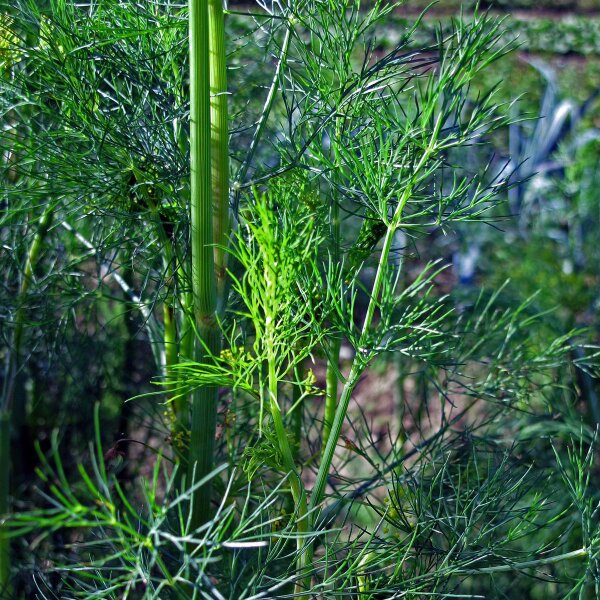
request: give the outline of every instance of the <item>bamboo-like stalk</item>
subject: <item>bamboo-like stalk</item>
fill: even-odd
[[[209,38],[209,61],[211,144],[211,178],[214,212],[213,223],[214,256],[216,276],[218,310],[222,311],[226,300],[227,262],[226,245],[230,230],[229,209],[229,147],[227,82],[225,44],[224,19],[222,0],[208,0]]]
[[[219,300],[219,293],[224,294],[225,264],[224,246],[228,233],[228,154],[227,109],[223,11],[220,0],[189,0],[190,87],[190,157],[191,165],[190,204],[193,310],[197,335],[195,357],[199,362],[208,360],[220,351],[221,339],[217,321],[217,309],[224,304],[224,299]],[[210,473],[213,463],[217,402],[217,387],[205,386],[193,391],[188,469],[189,478],[196,481]],[[194,528],[210,519],[211,486],[207,484],[196,491],[193,498],[191,523]],[[211,91],[214,99],[211,104]]]
[[[193,311],[197,332],[209,351],[218,348],[216,332],[216,287],[213,248],[213,216],[211,184],[211,153],[208,18],[208,0],[189,0],[190,86],[190,209]],[[216,388],[202,387],[192,393],[192,408],[188,472],[190,480],[199,480],[211,470],[213,461],[217,392]],[[210,518],[210,490],[208,484],[198,489],[193,498],[191,523],[194,528]],[[199,361],[206,360],[206,352],[198,340],[196,347],[196,357]]]

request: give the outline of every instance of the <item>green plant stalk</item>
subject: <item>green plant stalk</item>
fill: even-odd
[[[406,411],[406,404],[407,400],[405,388],[406,379],[405,366],[406,358],[399,354],[396,360],[397,368],[398,372],[396,382],[396,416],[398,427],[398,449],[402,448],[406,441],[406,432],[404,426],[404,419]]]
[[[297,472],[293,454],[277,398],[278,394],[278,384],[274,360],[269,358],[268,374],[269,406],[274,425],[280,451],[282,455],[285,468],[288,472],[290,479],[290,486],[293,499],[297,508],[296,529],[299,536],[297,540],[298,558],[296,566],[298,574],[302,574],[306,566],[310,565],[309,554],[305,546],[307,541],[306,536],[309,530],[307,499],[303,484]],[[302,576],[296,585],[295,592],[300,598],[304,598],[303,594],[310,588],[310,581],[303,581]]]
[[[292,406],[295,407],[292,413],[292,426],[294,457],[294,461],[298,461],[300,451],[302,435],[303,409],[303,400],[301,399],[303,395],[303,391],[300,385],[293,385],[292,394]],[[304,368],[302,364],[295,366],[294,369],[294,376],[297,381],[302,381],[303,378]]]
[[[39,221],[37,229],[27,255],[17,301],[17,307],[15,315],[15,326],[13,338],[13,346],[10,353],[4,392],[3,397],[3,408],[11,412],[14,402],[15,379],[18,373],[23,332],[25,321],[25,300],[33,280],[34,270],[46,235],[51,225],[55,206],[51,205],[46,208]]]
[[[341,340],[336,339],[331,342],[330,354],[327,365],[326,376],[326,390],[325,405],[323,427],[322,452],[324,452],[329,439],[336,411],[338,398],[338,380],[339,358],[341,346]]]
[[[223,310],[226,299],[227,275],[227,254],[226,246],[230,230],[229,207],[229,148],[227,83],[224,14],[222,0],[208,0],[209,47],[210,109],[211,135],[211,176],[214,212],[213,222],[214,257],[216,274],[217,300],[219,312]]]
[[[307,511],[307,502],[306,493],[300,475],[297,471],[293,452],[278,401],[278,392],[277,359],[278,353],[276,328],[278,303],[277,276],[277,266],[274,261],[264,260],[265,295],[264,345],[266,351],[267,373],[267,387],[269,407],[275,430],[278,445],[283,461],[283,465],[289,476],[290,486],[296,512],[295,526],[298,534],[297,543],[297,559],[296,566],[299,577],[295,587],[295,593],[301,598],[305,598],[304,594],[310,587],[310,579],[302,576],[306,566],[310,565],[309,555],[306,551],[306,535],[309,530],[309,521]]]
[[[330,436],[331,428],[335,415],[338,399],[338,386],[339,360],[342,340],[336,337],[331,343],[326,372],[326,390],[322,445],[322,453],[324,451]],[[332,198],[329,215],[331,226],[332,256],[334,264],[339,264],[341,259],[341,225],[339,205],[335,198]],[[342,120],[339,116],[335,122],[335,133],[334,156],[336,168],[333,175],[338,174],[342,164],[339,154],[337,143],[341,143],[342,125]],[[338,100],[341,104],[342,99]]]
[[[211,184],[211,151],[208,16],[208,0],[189,0],[190,96],[190,211],[193,307],[194,319],[198,337],[196,341],[195,357],[198,362],[209,360],[209,354],[218,354],[220,338],[218,331],[216,315],[217,302],[213,242],[213,206]],[[202,386],[192,393],[190,440],[188,460],[188,485],[208,475],[212,469],[216,423],[217,391],[216,387]],[[211,486],[207,484],[197,489],[192,500],[190,522],[193,530],[210,519]]]
[[[25,322],[25,301],[33,280],[34,271],[42,248],[45,237],[50,227],[54,212],[54,206],[50,205],[45,210],[38,223],[38,227],[28,251],[18,295],[13,342],[8,359],[8,365],[0,409],[0,517],[4,517],[8,513],[10,506],[9,474],[11,466],[10,453],[11,422],[17,414],[19,420],[25,417],[25,405],[22,401],[18,406],[18,410],[13,412],[16,383],[20,366],[20,358],[23,333]],[[8,538],[4,535],[4,525],[0,523],[0,598],[11,598],[10,585],[10,547]],[[18,421],[14,426],[19,427]]]
[[[174,368],[178,361],[177,329],[174,309],[170,300],[164,302],[163,307],[164,340],[165,356],[165,376],[169,385],[166,389],[170,392],[173,388],[172,383],[176,375]]]
[[[235,195],[234,202],[234,207],[237,208],[241,186],[249,168],[259,142],[261,138],[273,106],[281,75],[287,61],[288,54],[292,30],[292,26],[288,18],[286,31],[280,55],[262,111],[247,153],[234,182]]]
[[[9,482],[10,460],[10,440],[11,418],[10,413],[5,410],[0,410],[0,519],[4,519],[9,514]],[[0,599],[7,600],[12,597],[10,581],[10,566],[11,562],[10,553],[10,545],[4,524],[0,525]]]
[[[20,299],[16,321],[14,341],[15,350],[20,350],[24,321],[24,316],[23,302],[30,288],[33,277],[35,267],[46,235],[51,225],[54,212],[54,206],[52,205],[46,208],[39,221],[37,230],[29,250],[24,269],[23,276],[19,292],[19,299]]]
[[[193,309],[193,293],[183,289],[179,294],[178,320],[179,328],[179,347],[178,360],[191,360],[194,355],[194,335],[193,324],[194,320]],[[189,419],[189,408],[187,395],[182,391],[185,384],[185,377],[180,373],[178,373],[177,386],[179,393],[175,401],[175,410],[176,414],[187,426]],[[186,281],[185,273],[181,270],[179,270],[180,281]]]
[[[180,344],[178,338],[177,315],[174,302],[174,297],[179,271],[176,265],[176,258],[173,251],[171,238],[167,234],[160,220],[158,224],[158,235],[161,240],[164,256],[164,265],[165,271],[168,275],[167,295],[163,303],[163,356],[164,362],[162,366],[166,384],[167,413],[169,418],[170,432],[174,454],[177,461],[185,467],[186,461],[185,450],[185,432],[189,424],[188,402],[185,396],[178,387],[178,373],[176,367],[179,361]],[[182,476],[184,472],[183,468],[178,471],[178,479]],[[193,343],[193,336],[189,334],[189,338]],[[180,302],[184,305],[184,298]]]

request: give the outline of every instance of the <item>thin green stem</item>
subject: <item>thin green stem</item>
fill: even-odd
[[[267,388],[269,407],[275,430],[279,450],[283,459],[283,467],[288,473],[291,491],[296,511],[295,526],[298,534],[297,543],[297,571],[300,577],[296,585],[296,593],[303,598],[303,593],[311,586],[308,578],[302,576],[306,566],[310,564],[309,555],[305,550],[306,542],[306,535],[309,530],[309,521],[307,511],[307,501],[305,489],[295,464],[294,455],[283,419],[278,399],[279,378],[277,371],[278,348],[276,327],[277,329],[279,302],[279,292],[277,280],[277,262],[267,255],[264,265],[264,276],[265,286],[264,305],[265,309],[263,338],[266,352]]]
[[[287,61],[292,29],[288,19],[288,23],[279,58],[263,108],[247,153],[243,162],[238,172],[234,185],[236,197],[234,199],[234,210],[239,202],[239,191],[241,184],[245,177],[262,135],[272,108],[280,81],[281,72]]]
[[[303,484],[296,468],[293,453],[285,427],[278,401],[278,383],[274,360],[269,360],[268,373],[269,406],[274,425],[280,451],[283,458],[284,466],[290,476],[290,486],[294,502],[297,509],[296,528],[299,535],[297,542],[298,555],[297,570],[300,575],[310,563],[309,556],[305,549],[307,532],[309,531],[307,499]],[[296,585],[296,593],[301,596],[309,587],[309,581],[303,581],[302,577]]]
[[[174,376],[174,367],[177,363],[178,358],[177,335],[176,321],[173,307],[170,302],[165,302],[163,306],[164,337],[165,353],[165,375],[168,381],[172,383]]]
[[[405,371],[405,363],[408,360],[399,353],[396,362],[397,367],[396,390],[396,415],[398,430],[398,449],[401,449],[406,441],[406,434],[404,424],[404,419],[406,411],[406,404],[407,400],[405,388],[407,374]]]
[[[326,375],[326,392],[323,428],[322,451],[324,451],[330,435],[332,425],[335,415],[338,399],[338,386],[339,360],[342,340],[336,337],[332,342],[328,356]],[[331,251],[334,264],[339,264],[341,257],[341,224],[339,204],[334,195],[331,199],[329,211],[331,234]],[[333,177],[339,177],[343,164],[339,152],[339,144],[342,144],[342,125],[341,118],[337,118],[335,124],[335,142],[333,146],[335,168],[333,173]],[[339,104],[343,101],[340,97]]]
[[[343,424],[352,394],[360,376],[366,367],[362,358],[357,354],[352,365],[350,373],[344,386],[331,428],[331,432],[325,448],[311,497],[311,509],[316,508],[323,498],[328,474],[335,452],[336,445],[341,434]],[[370,300],[363,325],[362,334],[363,339],[370,328],[374,315],[377,302],[387,267],[387,262],[391,248],[395,230],[390,226],[386,232],[380,257],[379,264]]]
[[[292,416],[292,425],[294,456],[294,460],[298,462],[302,437],[303,407],[304,402],[303,399],[304,394],[301,385],[293,385],[292,394],[292,405],[293,409]],[[304,368],[302,364],[294,366],[294,376],[297,382],[301,382],[303,380]]]
[[[12,347],[8,359],[7,375],[5,380],[2,401],[2,408],[11,411],[13,407],[16,378],[20,367],[20,359],[22,340],[26,314],[25,303],[32,282],[35,268],[46,235],[51,225],[55,207],[52,203],[46,209],[40,218],[37,229],[28,251],[25,263],[17,300],[17,308],[15,314],[15,326]]]
[[[179,297],[178,317],[179,325],[179,359],[191,360],[194,356],[193,303],[193,294],[187,290],[180,290]],[[186,395],[182,393],[182,388],[185,382],[185,376],[178,372],[177,388],[180,392],[175,402],[176,406],[176,412],[181,419],[187,419],[186,412],[188,409]],[[183,269],[179,269],[179,275],[180,281],[187,281]]]
[[[177,458],[181,458],[181,440],[182,434],[186,424],[178,412],[176,402],[173,396],[177,397],[177,373],[175,367],[178,362],[177,326],[174,309],[170,301],[166,301],[163,305],[164,343],[165,357],[165,366],[164,373],[166,381],[167,413],[169,415],[170,431],[171,438],[174,451]]]
[[[335,416],[338,399],[338,382],[339,358],[341,347],[341,340],[336,338],[332,341],[327,365],[326,378],[326,391],[323,427],[322,451],[324,451],[330,436],[332,426]]]
[[[4,518],[10,510],[10,483],[9,476],[12,462],[10,452],[11,425],[17,430],[20,426],[20,421],[25,418],[25,406],[24,399],[18,402],[15,411],[15,391],[20,367],[22,342],[26,313],[26,299],[32,283],[35,269],[44,240],[52,222],[55,207],[52,203],[46,208],[39,221],[37,229],[27,254],[17,300],[12,348],[10,349],[0,411],[0,517]],[[11,598],[10,573],[10,545],[4,531],[4,525],[0,523],[0,598]]]

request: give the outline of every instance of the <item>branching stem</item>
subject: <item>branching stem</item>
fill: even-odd
[[[413,192],[414,186],[422,174],[422,170],[429,160],[434,152],[438,135],[441,128],[441,119],[438,119],[433,131],[431,140],[415,169],[414,173],[400,197],[391,220],[387,225],[387,229],[380,254],[376,276],[373,285],[361,333],[361,341],[366,339],[372,324],[381,291],[388,269],[388,262],[395,234],[404,209]],[[354,358],[349,375],[344,386],[331,428],[331,433],[325,448],[315,484],[311,496],[310,507],[314,520],[317,514],[316,510],[324,496],[327,479],[353,391],[360,377],[367,365],[364,358],[359,350]]]

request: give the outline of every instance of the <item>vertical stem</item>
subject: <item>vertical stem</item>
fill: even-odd
[[[297,509],[296,527],[297,533],[301,536],[309,531],[307,499],[303,484],[297,471],[292,452],[277,398],[278,394],[278,383],[275,368],[275,362],[271,358],[268,365],[268,377],[269,405],[274,425],[280,451],[282,455],[285,468],[288,472],[290,479],[290,486],[294,502]],[[306,537],[298,537],[297,542],[298,557],[297,568],[298,574],[301,575],[306,566],[310,565],[309,550],[306,546]],[[301,577],[296,585],[295,593],[304,598],[302,594],[307,592],[310,582]]]
[[[322,446],[322,452],[324,451],[329,437],[337,406],[338,396],[338,383],[339,361],[341,346],[341,339],[335,338],[332,342],[328,359],[326,375],[326,391]],[[341,226],[339,205],[334,196],[331,201],[329,218],[331,226],[332,256],[334,264],[339,264],[341,257]],[[338,147],[341,142],[342,125],[339,116],[336,120],[334,133],[335,139],[333,145],[336,169],[334,173],[339,179],[339,171],[341,164]]]
[[[33,279],[34,270],[46,235],[50,227],[54,211],[54,205],[50,205],[46,209],[39,220],[37,229],[27,255],[17,299],[17,306],[15,314],[15,326],[12,347],[8,359],[8,365],[2,398],[3,407],[12,410],[14,401],[15,380],[18,374],[22,338],[25,321],[25,301]]]
[[[25,417],[25,406],[23,397],[17,405],[15,412],[15,392],[17,380],[19,374],[21,349],[25,319],[25,303],[33,278],[34,270],[42,248],[43,242],[51,224],[55,206],[51,204],[46,209],[39,220],[37,230],[28,251],[18,295],[12,346],[9,351],[7,366],[0,405],[0,518],[4,517],[9,511],[10,506],[9,483],[9,475],[12,462],[10,452],[11,421],[17,416],[17,422],[13,425],[17,431],[21,426],[21,422]],[[4,525],[0,523],[0,599],[11,597],[10,584],[10,543],[5,534]]]
[[[200,362],[208,360],[220,351],[221,339],[217,321],[217,310],[222,308],[225,302],[225,245],[229,230],[228,179],[228,128],[224,34],[224,18],[221,0],[189,0],[190,88],[190,150],[191,170],[190,205],[193,311],[198,337],[196,341],[195,358]],[[205,386],[193,391],[188,472],[190,479],[197,480],[209,474],[213,466],[217,403],[217,387]],[[192,527],[196,527],[210,519],[211,486],[207,484],[195,492],[192,509]]]
[[[297,543],[297,560],[296,565],[299,578],[296,584],[295,593],[303,599],[306,591],[310,586],[309,578],[305,576],[305,567],[311,564],[306,544],[306,534],[309,530],[306,493],[300,475],[297,471],[293,453],[287,431],[285,427],[278,399],[278,383],[277,364],[278,348],[276,331],[278,320],[278,309],[277,264],[271,253],[267,252],[264,258],[264,329],[263,336],[266,353],[267,385],[269,408],[272,417],[280,453],[283,459],[283,466],[288,473],[291,491],[297,513],[294,525],[298,534]]]
[[[303,403],[300,399],[303,393],[303,391],[300,385],[293,385],[292,394],[292,404],[295,408],[292,414],[292,428],[294,447],[294,460],[298,462],[301,443],[302,433]],[[298,382],[303,380],[304,369],[302,365],[297,365],[294,369],[294,377]]]
[[[208,18],[208,0],[190,0],[189,23],[190,67],[190,158],[191,165],[190,204],[192,263],[192,286],[194,298],[194,312],[196,324],[200,327],[208,325],[215,311],[216,301],[216,290],[214,268],[214,259],[212,246],[213,238],[211,175],[211,139],[210,124]]]
[[[225,247],[229,233],[229,164],[228,131],[228,104],[224,20],[222,0],[208,0],[210,93],[211,147],[211,167],[213,202],[214,210],[213,216],[214,258],[215,262],[218,308],[222,311],[225,300],[227,255]]]
[[[170,297],[163,303],[163,314],[165,361],[164,376],[166,380],[167,412],[174,455],[178,462],[186,459],[182,455],[182,438],[187,424],[173,396],[178,393],[177,386],[177,373],[174,367],[177,365],[178,359],[177,324],[174,310]],[[178,476],[182,474],[180,469]]]
[[[166,362],[165,367],[165,374],[168,380],[172,381],[174,376],[173,369],[177,362],[177,337],[176,324],[173,306],[166,301],[163,307],[164,323],[164,338]]]
[[[178,351],[177,324],[174,307],[174,296],[177,277],[177,271],[175,257],[172,251],[172,241],[166,234],[162,242],[164,255],[165,269],[167,276],[166,296],[163,305],[163,337],[165,360],[163,376],[170,382],[174,382],[175,374],[174,367],[178,361]],[[166,389],[174,389],[171,386]]]
[[[398,434],[399,450],[403,447],[406,441],[406,434],[404,426],[404,419],[406,411],[406,402],[407,400],[405,388],[407,374],[406,369],[406,365],[407,359],[400,354],[397,355],[396,362],[397,366],[396,393],[396,416],[398,428]]]
[[[211,150],[208,21],[208,0],[189,0],[190,87],[190,164],[191,171],[190,194],[190,210],[193,306],[194,318],[199,338],[196,343],[195,358],[199,361],[207,360],[206,352],[217,352],[219,345],[216,317],[216,284],[213,246],[213,208],[211,186]],[[192,396],[192,409],[188,471],[190,482],[199,480],[210,472],[213,464],[214,442],[216,424],[217,388],[205,386],[195,390]],[[208,484],[195,491],[192,506],[191,524],[192,529],[209,520],[211,488]]]
[[[323,427],[322,452],[324,452],[326,446],[329,438],[337,406],[338,398],[338,380],[339,358],[341,346],[341,340],[336,338],[331,342],[330,354],[327,365],[326,378],[326,389],[325,406]]]

